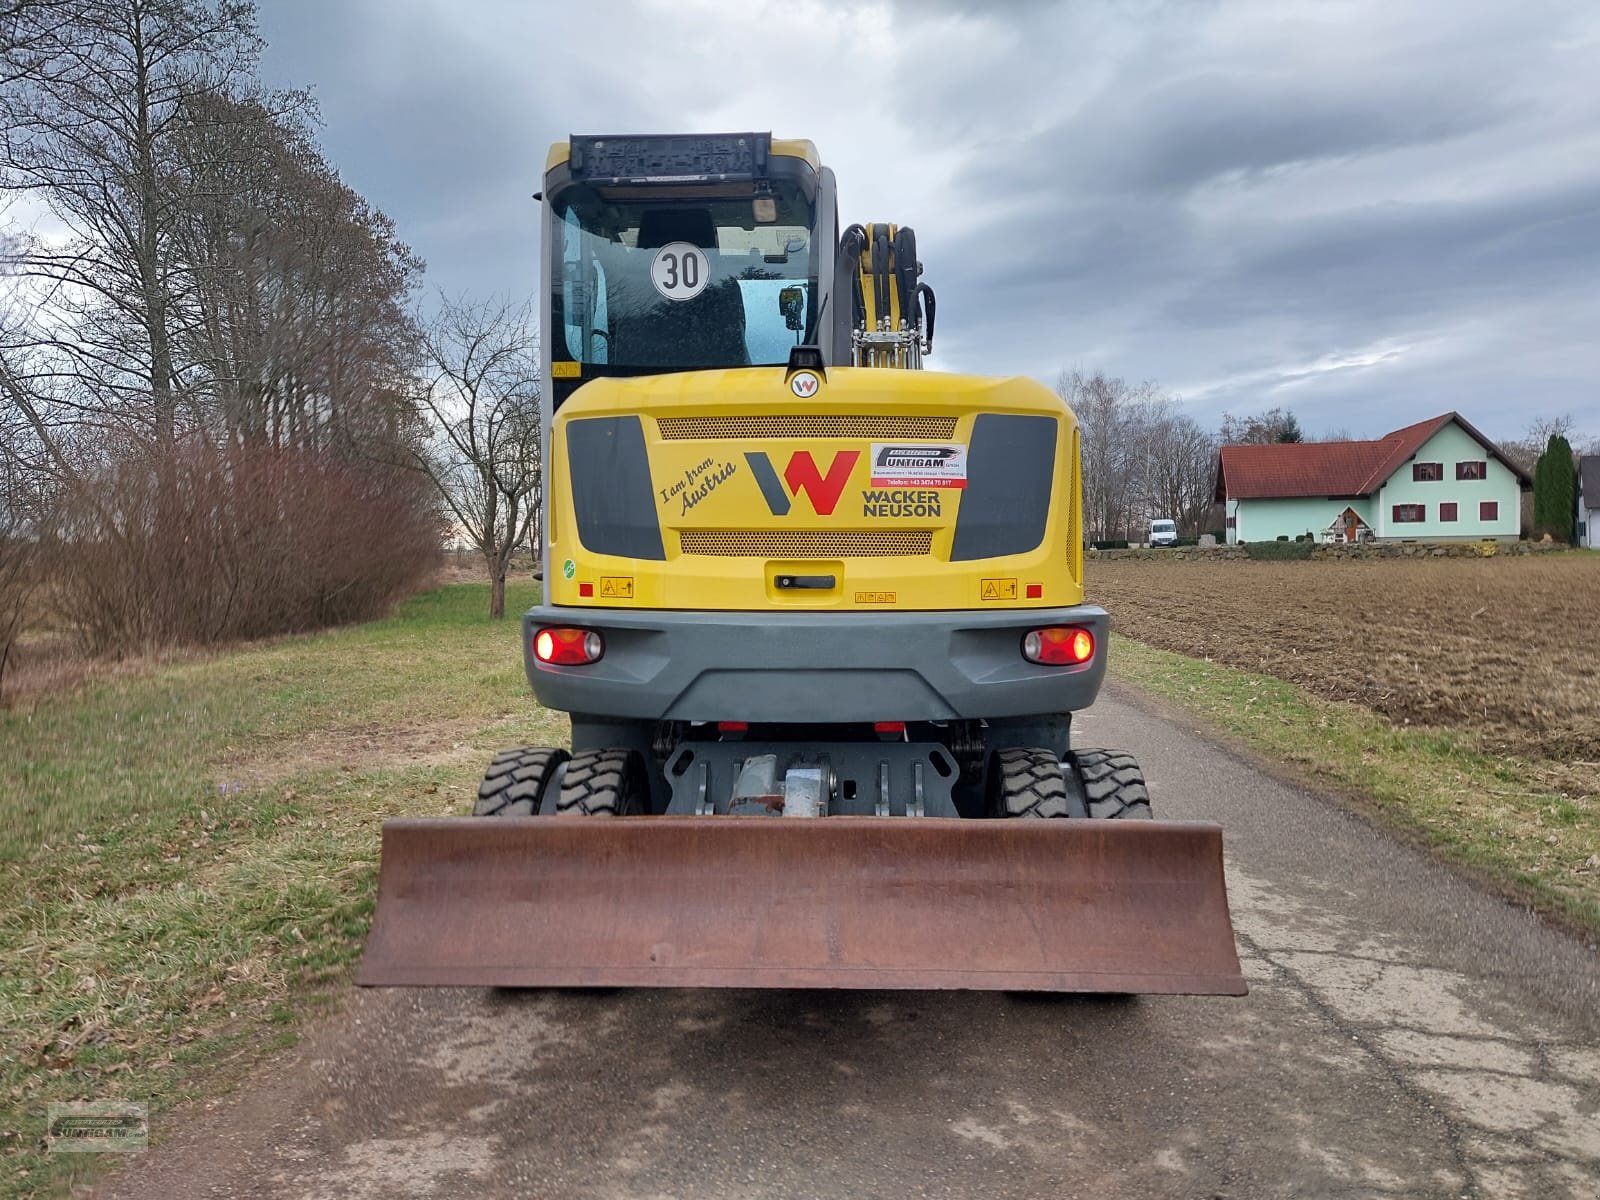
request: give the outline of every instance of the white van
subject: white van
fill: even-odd
[[[1178,539],[1178,535],[1175,523],[1172,519],[1152,519],[1149,524],[1148,541],[1151,547],[1176,546]]]

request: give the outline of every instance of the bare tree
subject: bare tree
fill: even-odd
[[[46,337],[58,360],[57,380],[76,411],[102,416],[114,413],[123,429],[136,423],[159,448],[173,447],[195,366],[180,355],[180,330],[193,320],[193,272],[177,251],[176,234],[194,200],[195,178],[181,170],[176,145],[204,97],[230,89],[251,90],[259,46],[252,5],[236,0],[80,0],[65,10],[35,5],[20,10],[14,35],[26,38],[28,70],[0,93],[0,171],[8,188],[28,192],[44,203],[69,232],[62,241],[31,244],[20,254],[19,274],[37,286],[43,330],[70,330],[69,336]]]
[[[178,153],[188,175],[204,181],[176,238],[182,257],[193,266],[199,319],[182,331],[186,356],[204,367],[208,423],[235,439],[262,439],[274,447],[311,447],[371,458],[384,458],[382,447],[404,436],[406,407],[396,402],[409,371],[417,330],[405,305],[423,265],[396,237],[393,224],[341,181],[316,148],[309,129],[297,115],[275,115],[257,101],[216,95],[190,105],[199,115],[181,131]]]
[[[438,548],[438,503],[424,482],[396,465],[418,442],[410,388],[416,336],[407,301],[423,265],[397,239],[391,222],[345,185],[315,146],[307,96],[264,90],[254,70],[261,45],[250,0],[0,0],[0,188],[48,208],[61,232],[3,248],[10,302],[0,326],[0,402],[39,452],[21,467],[30,484],[53,483],[62,509],[57,522],[72,549],[53,568],[110,598],[101,623],[67,611],[64,585],[54,601],[89,641],[165,643],[254,635],[371,615],[424,577]]]
[[[57,28],[70,19],[70,6],[75,0],[0,0],[0,88],[33,77],[46,68],[50,60],[46,49],[53,41]]]
[[[0,355],[0,693],[3,693],[7,669],[13,664],[15,643],[22,632],[31,599],[42,581],[41,559],[52,511],[49,473],[41,468],[39,444],[24,413],[15,402],[5,358]]]
[[[1181,536],[1198,537],[1211,512],[1214,494],[1218,440],[1197,421],[1179,410],[1174,402],[1165,399],[1150,406],[1144,426],[1144,480],[1145,506],[1149,515],[1175,519]]]
[[[1577,455],[1600,454],[1600,436],[1591,437],[1577,430],[1575,418],[1569,413],[1536,417],[1529,421],[1522,437],[1498,442],[1499,447],[1513,463],[1529,475],[1533,475],[1537,461],[1546,450],[1551,437],[1565,438]]]
[[[1239,417],[1225,413],[1222,421],[1221,440],[1224,445],[1286,443],[1297,443],[1304,440],[1298,421],[1293,412],[1278,406],[1258,414]]]
[[[506,572],[514,550],[529,538],[542,504],[540,386],[537,341],[530,307],[501,300],[472,303],[463,298],[444,302],[423,333],[423,351],[430,377],[420,391],[419,404],[431,422],[432,435],[415,460],[434,482],[461,530],[482,555],[491,579],[490,617],[504,617]]]
[[[1077,371],[1061,373],[1055,390],[1069,403],[1079,421],[1084,527],[1089,541],[1127,538],[1136,519],[1143,463],[1142,436],[1146,408],[1154,395],[1153,385],[1134,386],[1098,371],[1088,377]]]

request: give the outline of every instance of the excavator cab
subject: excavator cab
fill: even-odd
[[[786,364],[793,347],[816,335],[815,320],[833,273],[832,234],[820,214],[831,224],[832,178],[802,159],[769,153],[770,139],[752,134],[721,138],[695,152],[673,147],[670,139],[574,139],[565,160],[552,165],[546,183],[547,288],[554,409],[587,380],[640,374]],[[685,177],[649,178],[653,142],[655,160],[671,157]]]
[[[545,600],[522,618],[523,663],[538,702],[571,715],[570,746],[509,748],[488,765],[472,817],[390,821],[384,827],[378,909],[357,982],[402,985],[876,987],[1242,994],[1216,825],[1155,821],[1141,771],[1129,754],[1076,744],[1071,717],[1094,701],[1105,672],[1110,617],[1084,597],[1078,423],[1067,404],[1033,380],[925,372],[937,312],[909,228],[881,222],[838,228],[833,177],[809,142],[733,134],[632,138],[574,137],[552,148],[544,178]]]

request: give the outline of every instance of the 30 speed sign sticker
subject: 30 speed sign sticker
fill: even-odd
[[[658,250],[652,263],[651,274],[652,283],[659,294],[670,301],[687,301],[699,295],[709,282],[710,266],[706,251],[690,242],[677,241],[666,244]]]

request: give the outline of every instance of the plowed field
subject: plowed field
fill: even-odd
[[[1274,562],[1117,559],[1092,561],[1087,565],[1089,597],[1111,610],[1113,631],[1160,648],[1276,676],[1322,696],[1359,703],[1401,723],[1467,729],[1485,750],[1561,761],[1580,772],[1590,766],[1600,782],[1600,555],[1564,555],[1461,559]]]

